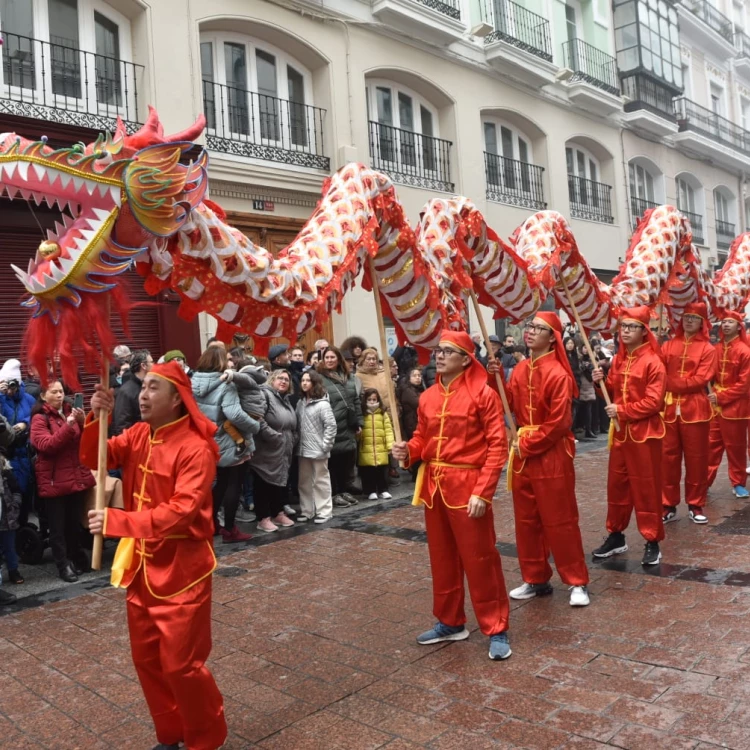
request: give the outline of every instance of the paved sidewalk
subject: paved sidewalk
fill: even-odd
[[[420,648],[413,637],[432,623],[430,579],[422,513],[403,499],[342,513],[330,526],[306,526],[263,537],[222,556],[214,587],[212,669],[225,696],[230,735],[226,748],[335,749],[561,748],[583,750],[608,747],[662,749],[750,748],[750,506],[734,498],[723,468],[707,509],[708,526],[691,525],[682,506],[679,521],[668,525],[663,564],[647,571],[641,568],[642,541],[632,524],[627,536],[632,550],[616,561],[591,565],[592,605],[585,609],[570,609],[565,588],[555,576],[553,597],[513,604],[511,623],[512,658],[501,664],[487,660],[487,643],[471,616],[469,641]],[[103,586],[102,578],[30,598],[0,618],[0,748],[151,748],[155,741],[129,655],[123,593]],[[597,449],[576,459],[584,547],[589,552],[604,536],[606,451]],[[501,487],[496,500],[496,524],[508,588],[519,584],[510,499]],[[71,598],[36,606],[61,591]]]

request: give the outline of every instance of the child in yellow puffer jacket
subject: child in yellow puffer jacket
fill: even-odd
[[[363,494],[367,495],[369,500],[384,499],[391,499],[392,495],[388,491],[388,477],[389,453],[394,442],[394,437],[391,420],[386,412],[378,390],[370,387],[364,391],[361,398],[364,418],[364,423],[359,438],[359,455],[358,462]]]

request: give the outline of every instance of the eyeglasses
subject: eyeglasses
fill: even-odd
[[[537,325],[532,323],[525,326],[525,331],[532,333],[539,333],[550,330],[547,326]]]
[[[646,327],[642,324],[632,323],[620,323],[620,329],[624,331],[629,331],[633,332]]]
[[[702,317],[690,314],[687,314],[683,316],[683,321],[686,322],[692,322],[697,323],[702,321]]]
[[[438,347],[433,350],[435,357],[442,356],[449,356],[453,354],[463,354],[463,352],[450,348]]]

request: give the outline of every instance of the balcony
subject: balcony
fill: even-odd
[[[326,110],[312,106],[227,86],[204,80],[203,85],[204,112],[207,123],[206,143],[209,149],[222,153],[326,171],[330,171],[330,158],[324,154],[324,124]]]
[[[716,219],[717,248],[729,248],[736,236],[734,223]]]
[[[660,204],[655,202],[633,196],[632,195],[630,200],[631,212],[631,221],[632,229],[635,231],[639,222],[647,210],[655,208]]]
[[[454,188],[450,172],[450,153],[452,142],[445,140],[371,121],[369,121],[369,144],[372,167],[388,174],[395,182],[410,186],[453,193]]]
[[[553,62],[549,20],[510,0],[481,0],[481,19],[494,29],[485,39],[486,59],[491,66],[503,73],[531,86],[538,87],[555,82],[558,67]]]
[[[732,22],[718,10],[707,0],[684,0],[678,5],[680,36],[686,37],[703,50],[722,59],[735,56]]]
[[[726,168],[735,170],[739,167],[750,168],[750,133],[722,116],[683,97],[673,100],[679,131],[674,137],[675,144],[690,156],[709,157],[717,164]]]
[[[372,7],[373,16],[380,22],[414,38],[445,46],[463,37],[467,28],[461,17],[459,0],[374,0]]]
[[[750,81],[750,36],[741,31],[736,31],[734,37],[734,41],[737,52],[735,60],[735,69]]]
[[[673,101],[674,91],[663,84],[648,76],[640,73],[621,77],[622,93],[628,100],[624,106],[623,120],[633,128],[648,135],[660,137],[668,135],[673,135],[678,132]]]
[[[612,187],[608,185],[573,175],[568,173],[569,198],[571,213],[571,217],[591,221],[610,224],[614,224],[614,218],[612,213],[611,198]]]
[[[682,214],[687,218],[691,226],[693,237],[693,242],[700,245],[704,244],[704,234],[703,229],[702,216],[682,209],[679,209]]]
[[[568,94],[571,101],[582,107],[603,114],[609,114],[622,109],[618,80],[617,64],[615,58],[580,39],[575,39],[562,44],[564,64],[574,73],[567,84]]]
[[[485,170],[487,185],[486,196],[488,200],[535,210],[544,210],[548,204],[544,201],[543,178],[544,167],[485,152]]]
[[[2,31],[2,71],[0,75],[0,111],[7,114],[104,131],[114,131],[117,117],[122,118],[130,132],[136,130],[140,121],[138,86],[145,67],[117,59],[55,43],[51,43]]]

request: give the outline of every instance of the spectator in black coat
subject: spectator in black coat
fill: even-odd
[[[129,371],[124,374],[122,386],[117,390],[111,428],[113,437],[120,434],[125,430],[141,420],[139,401],[139,396],[144,378],[154,364],[151,354],[146,350],[137,350],[132,353]]]
[[[407,340],[403,345],[397,346],[392,355],[398,366],[399,378],[406,378],[411,370],[418,366],[418,355],[416,349]]]

